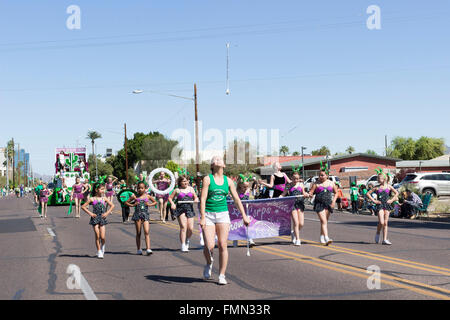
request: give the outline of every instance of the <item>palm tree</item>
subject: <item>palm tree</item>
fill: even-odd
[[[96,162],[96,179],[98,178],[97,169],[97,157],[95,156],[94,149],[95,140],[101,138],[102,138],[101,134],[95,131],[88,131],[86,139],[90,139],[92,144],[92,154],[95,158]]]
[[[355,151],[354,147],[350,146],[346,149],[347,154],[348,153],[351,154]]]
[[[281,146],[280,151],[280,153],[284,154],[282,155],[284,156],[289,152],[289,148],[286,146]]]
[[[86,139],[90,139],[91,140],[92,148],[92,153],[94,156],[94,148],[95,140],[101,138],[102,138],[101,134],[95,131],[88,131]]]

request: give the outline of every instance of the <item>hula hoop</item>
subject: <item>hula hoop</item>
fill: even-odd
[[[174,189],[175,185],[175,178],[173,174],[169,169],[163,168],[158,168],[153,170],[150,174],[148,178],[148,186],[149,184],[151,190],[156,194],[161,195],[165,195],[169,193]],[[166,189],[161,191],[156,188],[152,182],[155,175],[161,172],[163,172],[169,175],[171,179],[170,187]]]

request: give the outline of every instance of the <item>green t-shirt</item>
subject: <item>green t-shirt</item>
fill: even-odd
[[[130,191],[126,191],[122,193],[121,192],[120,198],[119,196],[121,205],[123,208],[126,207],[125,203],[133,194],[134,193]]]
[[[358,200],[358,188],[356,187],[351,187],[350,190],[350,195],[351,201],[355,201]]]
[[[224,183],[220,186],[215,183],[214,178],[212,174],[209,175],[210,180],[210,184],[208,190],[208,194],[205,206],[205,212],[228,212],[227,200],[226,198],[229,192],[228,178],[224,175]]]

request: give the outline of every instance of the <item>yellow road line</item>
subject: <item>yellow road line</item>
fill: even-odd
[[[338,262],[334,262],[321,259],[275,248],[274,247],[258,248],[253,247],[252,250],[255,250],[287,258],[301,262],[336,271],[356,276],[362,278],[366,279],[369,278],[365,269],[344,265]],[[450,294],[450,290],[410,280],[388,275],[381,273],[380,281],[387,284],[419,293],[421,294],[439,299],[450,300],[450,297],[427,290],[417,288],[397,282],[403,282],[411,285],[428,288],[435,291],[439,291]],[[180,230],[177,226],[169,223],[165,224],[159,223],[160,224],[174,230]],[[397,281],[396,283],[382,278],[384,278]],[[194,233],[199,234],[198,230],[194,230]],[[241,245],[245,241],[239,241]],[[350,269],[351,271],[344,269]]]
[[[387,256],[376,254],[369,252],[341,247],[333,245],[331,246],[325,246],[314,241],[305,240],[313,246],[334,251],[346,253],[353,255],[361,256],[366,258],[371,259],[388,262],[389,263],[405,266],[411,268],[417,269],[440,274],[450,276],[450,272],[445,272],[445,271],[450,271],[450,269],[445,268],[421,263],[413,261],[406,260],[394,258]],[[279,238],[290,241],[289,237],[285,236],[281,236],[277,238]],[[439,270],[431,270],[433,269],[441,269]],[[425,268],[420,266],[425,266]],[[439,271],[441,270],[446,270],[444,271]]]

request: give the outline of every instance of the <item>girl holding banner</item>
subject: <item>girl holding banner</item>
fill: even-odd
[[[225,273],[228,261],[227,241],[230,228],[230,218],[227,204],[226,197],[230,192],[236,205],[242,215],[244,224],[248,226],[250,221],[246,214],[233,182],[230,178],[226,177],[223,172],[225,165],[222,157],[214,156],[211,161],[211,174],[203,178],[203,186],[201,191],[200,208],[200,224],[204,238],[205,243],[204,250],[204,255],[207,263],[204,269],[203,277],[210,280],[213,263],[213,251],[215,244],[215,236],[217,233],[219,252],[219,284],[223,285],[227,284],[225,277]]]
[[[292,213],[292,219],[294,226],[293,230],[294,232],[293,242],[295,246],[300,246],[301,242],[299,233],[301,228],[304,226],[304,212],[305,208],[304,199],[299,197],[296,201]],[[304,185],[300,180],[300,176],[299,171],[301,166],[297,169],[293,168],[294,172],[292,176],[292,183],[283,193],[280,197],[283,197],[287,195],[292,196],[302,196],[308,199],[309,195],[305,191]]]
[[[272,166],[275,171],[275,173],[271,175],[270,182],[269,184],[264,182],[260,179],[259,183],[269,188],[273,188],[273,193],[272,198],[277,198],[284,192],[286,184],[288,183],[292,183],[292,182],[287,176],[285,173],[281,172],[282,167],[281,166],[279,162],[275,162]]]
[[[334,241],[328,237],[328,232],[327,223],[335,205],[338,196],[337,187],[333,182],[328,179],[329,172],[328,165],[323,166],[321,161],[321,170],[319,175],[319,179],[313,185],[309,193],[310,198],[315,194],[314,205],[314,211],[318,214],[321,224],[321,228],[320,243],[324,245],[329,245]]]
[[[170,202],[173,212],[173,216],[177,218],[180,228],[180,233],[179,235],[181,243],[181,252],[188,252],[189,250],[190,237],[192,236],[194,227],[194,220],[195,214],[193,206],[193,203],[177,203],[177,206],[173,201],[174,197],[179,201],[185,201],[200,202],[193,188],[189,186],[189,182],[188,178],[184,175],[180,175],[177,182],[178,186],[172,193],[167,200]]]

